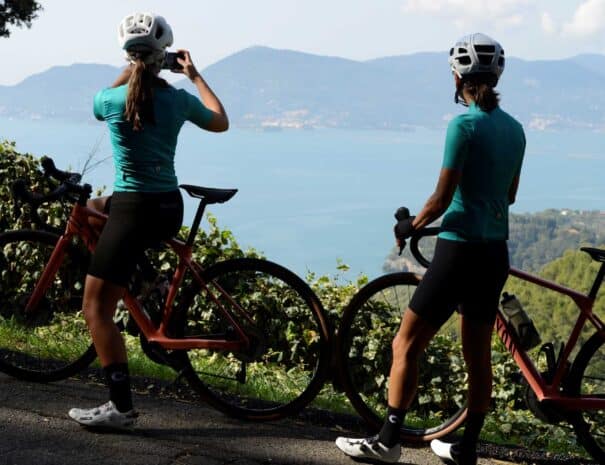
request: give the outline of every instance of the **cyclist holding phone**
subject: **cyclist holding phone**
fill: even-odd
[[[397,462],[400,456],[399,434],[406,412],[415,397],[418,381],[418,358],[440,328],[458,306],[462,317],[461,329],[464,356],[468,372],[468,417],[461,442],[452,445],[435,439],[431,444],[433,451],[448,464],[473,465],[477,463],[476,446],[490,402],[492,383],[491,354],[491,339],[500,293],[508,275],[508,208],[515,200],[525,148],[525,138],[522,126],[499,107],[499,97],[494,89],[504,69],[504,51],[499,43],[486,35],[477,33],[461,38],[450,51],[449,63],[454,76],[456,102],[469,107],[468,112],[454,118],[449,124],[446,137],[444,159],[435,191],[417,216],[400,220],[394,228],[398,244],[445,213],[431,264],[416,290],[392,344],[393,358],[389,379],[388,408],[384,424],[378,435],[367,439],[337,438],[336,445],[349,456],[381,462]]]
[[[177,90],[157,75],[165,67],[166,50],[173,42],[172,29],[163,17],[150,13],[134,13],[125,17],[119,25],[118,37],[129,64],[111,87],[98,92],[94,99],[94,113],[97,119],[105,121],[109,127],[115,168],[113,196],[91,200],[89,206],[109,214],[98,241],[86,279],[83,302],[83,312],[108,383],[110,400],[99,407],[90,409],[70,409],[69,416],[82,425],[94,427],[128,427],[134,424],[136,416],[132,403],[126,351],[123,338],[113,320],[117,303],[122,296],[139,259],[146,248],[176,234],[180,228],[183,215],[183,205],[174,169],[174,157],[179,131],[186,120],[203,129],[214,132],[226,131],[229,125],[227,116],[222,104],[195,68],[188,51],[179,49],[173,72],[185,74],[195,85],[202,100],[182,90]]]

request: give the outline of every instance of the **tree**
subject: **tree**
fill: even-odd
[[[10,37],[9,25],[20,27],[24,25],[29,28],[33,19],[37,18],[37,12],[42,9],[40,4],[33,0],[0,0],[0,37]]]

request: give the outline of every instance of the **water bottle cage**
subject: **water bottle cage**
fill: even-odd
[[[510,328],[518,337],[522,349],[527,351],[535,347],[541,343],[541,339],[532,320],[523,309],[521,304],[514,295],[503,293],[502,310],[506,318]]]
[[[531,349],[537,346],[541,343],[541,338],[534,325],[533,321],[528,321],[530,322],[522,323],[515,328],[517,334],[522,348],[526,351]]]

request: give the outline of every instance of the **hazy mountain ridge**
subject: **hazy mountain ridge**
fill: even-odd
[[[453,84],[444,53],[426,53],[378,58],[364,62],[265,47],[251,47],[229,56],[203,70],[203,74],[224,103],[233,125],[243,127],[318,127],[408,129],[414,126],[442,127],[452,115],[464,110],[453,104]],[[502,95],[504,108],[517,117],[527,126],[537,129],[554,128],[588,128],[605,130],[605,55],[580,55],[569,59],[548,61],[529,61],[510,58],[499,89]],[[0,86],[0,115],[33,118],[55,117],[78,120],[92,119],[92,97],[96,91],[111,84],[119,73],[118,67],[92,64],[77,64],[70,66],[54,67],[44,72],[31,76],[15,86]],[[194,87],[185,79],[174,84],[195,93]]]

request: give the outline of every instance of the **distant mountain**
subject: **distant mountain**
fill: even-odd
[[[227,57],[203,70],[203,74],[224,103],[233,124],[242,127],[322,127],[408,129],[414,126],[443,126],[452,115],[463,110],[453,105],[453,85],[445,53],[426,53],[380,58],[363,62],[264,47],[251,47]],[[499,89],[503,99],[503,107],[533,129],[583,127],[605,130],[605,55],[580,55],[569,59],[546,61],[529,61],[510,58]],[[30,77],[15,86],[0,86],[0,115],[43,118],[56,117],[80,120],[91,117],[92,97],[97,90],[112,83],[120,70],[109,65],[77,64],[65,67],[56,67]],[[186,79],[175,84],[195,93],[195,89]]]
[[[77,120],[92,118],[92,103],[94,94],[100,89],[109,85],[114,81],[119,73],[119,68],[107,65],[89,64],[76,64],[69,66],[61,66],[53,67],[44,72],[30,76],[17,85],[11,86],[0,86],[0,116],[11,116],[33,118],[51,118],[56,117]]]

